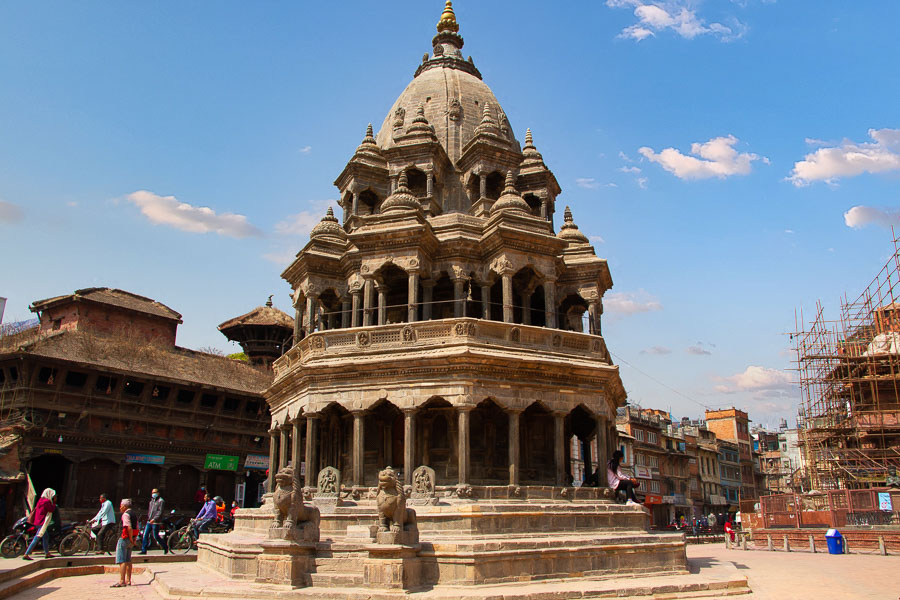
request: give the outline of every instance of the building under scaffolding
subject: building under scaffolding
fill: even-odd
[[[801,314],[797,320],[797,333],[793,334],[802,398],[798,421],[801,445],[808,471],[809,485],[812,489],[869,488],[895,482],[900,463],[900,237],[895,237],[893,255],[871,283],[856,300],[841,302],[840,321],[826,321],[821,303],[817,303],[815,317],[808,325]]]

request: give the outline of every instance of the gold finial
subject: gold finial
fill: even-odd
[[[458,32],[459,28],[452,6],[451,0],[447,0],[443,11],[441,15],[441,18],[437,25],[437,30],[439,33],[445,31]]]

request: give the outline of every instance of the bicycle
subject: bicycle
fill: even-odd
[[[195,548],[198,539],[194,532],[194,526],[197,519],[191,519],[188,524],[170,534],[167,540],[167,544],[170,552],[179,552],[185,554]],[[221,522],[212,521],[208,523],[206,533],[214,534],[227,533],[233,528],[233,521],[226,520]]]
[[[92,536],[91,520],[83,524],[75,526],[74,530],[59,542],[59,553],[63,556],[70,556],[82,552],[86,554],[92,552],[105,553],[109,554],[114,551],[117,540],[115,526],[109,524],[102,527],[96,537]]]

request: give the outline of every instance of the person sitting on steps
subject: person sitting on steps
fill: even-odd
[[[615,450],[607,464],[607,476],[609,487],[617,492],[622,491],[626,496],[627,500],[626,505],[633,505],[638,504],[634,490],[638,483],[635,479],[630,478],[621,472],[620,467],[620,462],[623,457],[623,453],[619,450]]]

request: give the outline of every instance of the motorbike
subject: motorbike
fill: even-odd
[[[193,526],[197,519],[191,519],[189,523],[171,533],[167,539],[167,544],[170,552],[180,552],[185,554],[191,550],[196,548],[197,538],[194,532]],[[213,521],[208,524],[206,533],[217,534],[228,533],[233,529],[234,525],[233,520],[227,518],[222,521]]]
[[[13,527],[13,532],[0,542],[0,556],[7,558],[14,558],[23,554],[31,540],[37,532],[37,527],[30,523],[27,516],[18,520]],[[47,533],[50,549],[58,551],[61,540],[71,533],[75,527],[75,523],[67,523],[57,527],[50,526]]]

